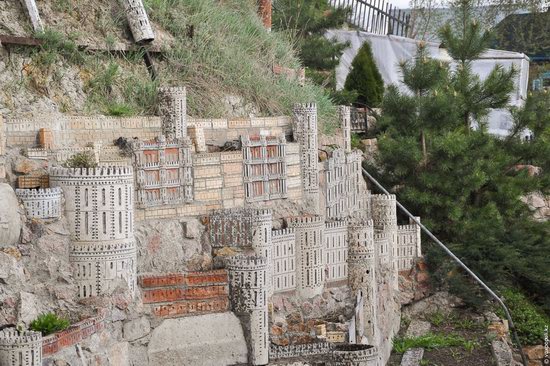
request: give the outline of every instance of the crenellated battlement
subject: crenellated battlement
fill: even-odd
[[[133,168],[129,166],[99,166],[101,167],[89,168],[76,168],[54,167],[50,168],[50,176],[60,179],[64,177],[71,178],[75,178],[82,177],[83,179],[92,178],[128,178],[133,179]]]
[[[21,332],[14,328],[10,328],[0,331],[0,365],[5,366],[42,366],[42,344],[43,342],[41,333],[39,332],[29,330]]]
[[[339,221],[335,221],[327,222],[325,224],[325,229],[328,230],[332,230],[345,229],[348,227],[348,223],[344,220],[337,220]]]
[[[226,264],[229,271],[250,271],[265,270],[268,265],[267,259],[262,256],[254,256],[239,255],[227,258]]]
[[[60,198],[62,192],[61,188],[57,187],[51,188],[27,189],[16,189],[16,194],[19,198],[23,200],[28,199],[55,199]]]
[[[333,343],[325,342],[317,342],[319,343],[296,344],[289,345],[285,346],[280,346],[273,344],[270,345],[270,358],[275,359],[283,359],[288,358],[303,357],[323,355],[327,355],[331,352],[334,347]]]
[[[322,216],[316,215],[308,215],[304,216],[298,216],[286,218],[286,219],[288,226],[296,228],[314,227],[321,224],[325,224],[324,223]]]
[[[282,229],[274,230],[272,232],[272,240],[274,241],[282,237],[289,235],[295,235],[295,229],[293,228],[286,228]]]
[[[294,108],[293,109],[296,114],[296,112],[303,113],[316,113],[317,111],[317,104],[314,102],[310,102],[306,103],[298,103],[294,104]]]
[[[21,345],[29,343],[40,342],[42,341],[42,336],[40,332],[32,331],[31,330],[20,332],[15,328],[8,328],[0,331],[0,347],[8,345]]]
[[[367,365],[367,361],[375,360],[378,355],[377,348],[371,345],[355,344],[348,344],[346,345],[338,345],[331,353],[332,365],[345,365],[354,366]]]

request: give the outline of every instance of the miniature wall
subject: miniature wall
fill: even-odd
[[[90,116],[47,115],[33,118],[10,118],[4,119],[4,128],[7,147],[22,146],[36,146],[38,133],[41,128],[51,130],[55,148],[76,146],[91,142],[99,142],[109,145],[119,137],[125,137],[129,139],[136,137],[143,140],[153,139],[161,134],[161,119],[157,117],[124,117]],[[241,135],[252,134],[259,134],[261,130],[269,130],[272,135],[287,134],[291,132],[291,118],[284,117],[258,117],[226,119],[206,119],[187,117],[187,127],[195,127],[203,129],[206,145],[223,146],[227,141],[238,140]]]
[[[228,275],[226,270],[213,270],[213,271],[178,273],[151,276],[142,274],[139,279],[139,284],[142,289],[143,304],[147,304],[148,309],[155,317],[174,317],[194,315],[227,311],[229,307],[228,290]]]

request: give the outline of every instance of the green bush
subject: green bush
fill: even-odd
[[[71,168],[92,168],[97,167],[97,162],[96,164],[95,158],[92,152],[87,151],[83,152],[77,153],[67,160],[63,165],[64,167]]]
[[[43,336],[51,334],[55,332],[63,330],[69,327],[70,324],[69,321],[63,318],[59,317],[54,313],[50,312],[39,315],[37,319],[33,320],[30,325],[30,329],[41,332]]]
[[[539,345],[544,343],[545,326],[550,326],[550,317],[546,316],[543,312],[529,301],[522,293],[515,289],[508,288],[502,291],[502,295],[511,313],[511,316],[516,328],[518,335],[523,346],[528,345]],[[499,307],[496,311],[501,318],[505,318],[505,314]]]
[[[375,63],[369,43],[365,42],[352,62],[350,71],[346,79],[344,87],[347,91],[354,91],[358,94],[357,98],[357,102],[372,107],[378,107],[381,103],[384,91],[384,86],[382,78]]]

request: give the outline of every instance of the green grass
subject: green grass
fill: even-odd
[[[451,334],[435,334],[429,333],[423,336],[411,338],[403,337],[398,337],[393,340],[393,347],[395,352],[399,353],[403,353],[412,348],[423,348],[428,350],[433,349],[458,346],[459,347],[463,347],[466,351],[470,352],[478,345],[475,342],[467,340],[459,335]]]
[[[290,115],[294,103],[316,101],[318,106],[320,128],[327,133],[333,132],[337,119],[336,108],[322,88],[309,83],[302,87],[296,82],[287,81],[284,77],[274,76],[271,71],[272,64],[277,64],[293,68],[300,68],[300,63],[293,50],[291,42],[285,34],[266,31],[256,14],[255,3],[244,0],[228,0],[221,3],[216,0],[145,0],[150,18],[174,36],[174,44],[167,50],[167,63],[160,66],[159,73],[163,83],[174,85],[186,85],[188,89],[188,110],[190,114],[209,117],[221,117],[226,113],[223,99],[224,95],[236,95],[243,98],[245,104],[251,103],[258,107],[263,115]],[[193,38],[184,37],[191,26],[195,29]]]

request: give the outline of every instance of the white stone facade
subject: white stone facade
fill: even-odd
[[[158,95],[159,103],[158,107],[161,118],[161,127],[163,135],[168,139],[179,139],[187,136],[186,103],[186,87],[163,87],[158,89]]]
[[[267,365],[269,360],[268,307],[268,278],[267,274],[268,268],[268,264],[265,257],[257,256],[250,257],[242,256],[228,258],[227,267],[229,272],[230,294],[230,299],[233,311],[243,320],[248,331],[249,360],[249,364],[254,365]]]
[[[284,135],[276,136],[267,136],[251,137],[247,135],[241,137],[242,142],[243,160],[243,166],[245,190],[245,198],[247,202],[263,201],[287,197],[287,176],[286,153],[286,141]]]
[[[0,331],[0,366],[42,366],[42,336],[40,332],[28,331],[19,332],[14,328],[10,328]]]
[[[288,227],[295,229],[296,239],[296,266],[297,270],[296,275],[296,287],[299,294],[303,297],[310,298],[320,294],[323,289],[325,280],[324,275],[325,268],[324,263],[323,249],[325,244],[323,240],[324,228],[325,223],[322,216],[308,216],[287,218]]]
[[[296,235],[294,229],[290,228],[285,229],[277,230],[272,231],[273,253],[273,287],[275,293],[296,290]]]
[[[268,297],[273,293],[273,287],[272,283],[273,279],[272,273],[273,257],[272,228],[272,211],[269,209],[255,209],[252,213],[252,247],[257,256],[265,257],[267,263],[265,284],[267,289]]]
[[[421,231],[420,226],[416,224],[412,219],[408,225],[398,225],[397,230],[395,247],[394,248],[394,261],[396,264],[398,271],[409,270],[414,266],[414,260],[421,257]],[[421,219],[416,216],[417,221]]]
[[[300,146],[300,159],[302,174],[302,185],[305,201],[310,201],[313,209],[317,214],[319,209],[318,205],[319,197],[319,177],[318,158],[317,113],[317,107],[315,103],[306,103],[304,104],[296,104],[293,109],[294,117],[294,132],[295,140],[299,142]]]
[[[352,151],[351,142],[351,108],[348,106],[339,106],[339,115],[341,127],[343,133],[344,145],[344,149],[346,153],[350,153]]]
[[[129,25],[131,31],[135,42],[138,43],[151,42],[155,37],[150,22],[142,2],[142,0],[122,0],[123,5]]]
[[[398,266],[394,258],[397,236],[397,220],[396,199],[395,195],[376,194],[371,196],[372,219],[375,230],[375,243],[380,266],[386,266],[392,269],[391,281],[393,289],[398,290]]]
[[[326,283],[347,280],[348,276],[348,224],[344,221],[336,221],[334,222],[326,222],[325,227],[324,235],[325,249],[324,247]]]
[[[69,259],[75,266],[75,278],[78,284],[79,297],[84,298],[109,293],[120,279],[126,282],[131,292],[134,292],[136,284],[136,245],[134,237],[133,210],[134,195],[133,182],[133,170],[129,167],[102,167],[89,169],[81,168],[52,168],[50,172],[50,184],[54,187],[61,187],[65,197],[65,211],[69,224],[72,240]]]
[[[359,215],[368,215],[368,206],[366,202],[369,195],[361,173],[361,163],[362,159],[361,152],[357,150],[347,153],[342,149],[336,149],[325,163],[325,185],[326,215],[327,219],[337,220]]]
[[[61,204],[62,192],[60,188],[46,188],[44,189],[16,189],[16,193],[19,199],[22,201],[26,211],[27,217],[32,218],[46,219],[57,218],[61,215]]]

